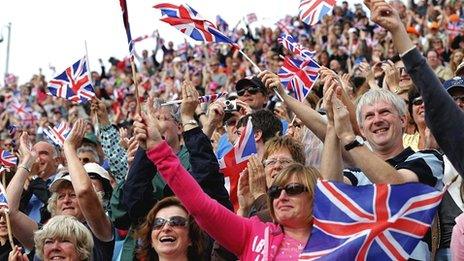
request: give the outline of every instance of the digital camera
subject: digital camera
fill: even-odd
[[[225,104],[224,108],[224,112],[226,113],[229,112],[233,112],[238,110],[237,107],[237,101],[235,100],[227,100],[223,103]]]

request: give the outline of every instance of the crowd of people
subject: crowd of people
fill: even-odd
[[[258,27],[232,28],[226,32],[261,70],[250,64],[234,46],[212,43],[190,46],[187,42],[176,48],[168,37],[154,33],[152,39],[154,48],[135,55],[138,86],[134,85],[129,58],[109,58],[110,69],[101,60],[101,72],[91,71],[91,79],[96,95],[88,104],[76,104],[47,94],[47,79],[39,73],[26,83],[19,83],[15,75],[8,75],[0,89],[0,148],[19,156],[18,165],[3,170],[9,211],[3,207],[0,216],[0,260],[296,260],[310,238],[313,225],[313,205],[316,182],[320,179],[342,182],[351,185],[421,183],[446,191],[430,230],[410,255],[411,260],[464,260],[464,187],[461,176],[464,172],[464,134],[461,127],[464,123],[464,11],[461,1],[394,1],[372,0],[352,7],[345,1],[339,4],[315,26],[308,26],[292,16],[283,17],[276,28]],[[303,47],[316,52],[314,58],[321,66],[318,79],[303,103],[297,100],[276,74],[283,63],[283,56],[291,54],[276,41],[282,32],[292,34]],[[248,120],[252,122],[256,151],[239,175],[231,177],[223,175],[219,162],[245,132]],[[55,144],[44,132],[50,127],[56,127],[65,122],[72,124],[72,130],[61,144]],[[200,103],[199,96],[227,92],[226,96],[215,101]],[[10,219],[14,248],[8,241],[6,212]],[[182,100],[180,104],[162,105],[171,100]]]

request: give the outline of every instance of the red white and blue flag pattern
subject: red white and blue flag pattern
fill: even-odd
[[[18,160],[17,157],[8,151],[0,149],[0,164],[6,168],[8,169],[17,165]]]
[[[285,33],[284,33],[278,38],[278,42],[283,45],[285,49],[289,50],[293,55],[297,56],[303,60],[305,60],[313,57],[316,53],[315,51],[311,51],[307,49],[306,49],[294,39],[292,35]]]
[[[245,18],[246,18],[247,25],[248,24],[250,24],[257,21],[258,19],[256,13],[252,12],[254,13],[251,13],[247,14]]]
[[[50,81],[48,85],[48,89],[51,95],[58,97],[64,98],[74,103],[84,103],[88,102],[91,98],[95,96],[94,90],[89,73],[88,64],[86,56],[82,58],[69,67],[63,72]]]
[[[53,142],[58,146],[62,147],[66,138],[70,133],[71,129],[70,125],[66,122],[61,122],[58,126],[54,127],[48,127],[48,129],[44,129],[44,134]]]
[[[238,141],[230,151],[225,154],[223,158],[219,159],[220,168],[225,177],[229,177],[230,183],[230,197],[235,209],[238,210],[238,204],[237,189],[239,176],[240,172],[244,170],[247,165],[249,158],[253,155],[257,153],[256,145],[254,135],[251,117],[249,117],[246,127],[242,131]]]
[[[222,97],[226,97],[227,93],[228,92],[222,92],[222,93],[207,95],[199,97],[199,102],[202,103],[208,102],[212,102]]]
[[[126,35],[128,43],[129,51],[131,55],[134,53],[134,44],[132,40],[131,34],[129,21],[128,18],[128,12],[126,0],[119,0],[122,13],[123,21],[126,33]]]
[[[323,17],[331,12],[336,2],[335,0],[301,0],[299,7],[299,16],[300,20],[309,25],[314,25],[318,23]]]
[[[191,7],[187,5],[176,5],[168,3],[162,3],[154,6],[155,9],[160,9],[163,16],[160,20],[169,24],[195,40],[206,42],[214,42],[218,43],[221,42],[235,45],[235,43],[221,32],[213,23],[203,18]]]
[[[429,229],[435,215],[437,206],[440,204],[443,194],[431,187],[420,183],[410,183],[398,185],[377,184],[356,187],[336,182],[318,181],[314,201],[314,221],[310,239],[298,260],[407,260],[414,249]]]
[[[278,75],[283,85],[293,92],[294,97],[301,102],[304,100],[309,93],[313,85],[316,81],[319,76],[318,73],[320,66],[311,58],[303,61],[298,59],[294,58],[285,57],[284,63],[278,72]]]
[[[6,191],[3,185],[3,184],[0,183],[0,207],[7,207],[5,208],[9,209],[7,197]]]

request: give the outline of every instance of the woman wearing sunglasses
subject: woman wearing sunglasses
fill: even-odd
[[[304,247],[309,237],[312,226],[312,207],[315,184],[319,175],[317,170],[297,164],[290,165],[284,171],[277,175],[268,193],[270,210],[274,222],[261,222],[258,217],[246,218],[237,215],[224,207],[204,193],[200,186],[181,165],[178,159],[167,144],[162,138],[156,127],[158,123],[156,118],[148,116],[143,119],[139,116],[134,124],[137,138],[141,144],[146,144],[148,157],[156,166],[163,178],[188,211],[195,219],[201,228],[205,231],[221,245],[239,257],[240,260],[297,260],[299,254]]]
[[[203,249],[204,251],[204,239],[203,234],[191,216],[189,216],[186,209],[176,197],[168,197],[158,202],[151,210],[148,214],[144,222],[137,233],[141,244],[137,254],[138,260],[201,260]]]

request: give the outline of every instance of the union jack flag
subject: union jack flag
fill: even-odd
[[[38,120],[41,116],[39,112],[32,111],[28,112],[28,113],[21,117],[22,122],[24,126],[35,126]]]
[[[3,184],[0,183],[0,206],[5,207],[7,208],[5,209],[9,209],[7,197],[6,191],[3,185]],[[1,170],[0,172],[1,174]]]
[[[287,87],[288,89],[293,91],[295,98],[302,102],[306,97],[309,93],[314,83],[317,79],[319,75],[318,74],[320,67],[312,58],[304,61],[297,59],[293,58],[285,57],[284,63],[278,72],[278,75],[283,85]]]
[[[159,20],[167,23],[181,31],[183,33],[198,41],[211,42],[221,42],[235,45],[235,43],[221,32],[213,23],[203,18],[191,7],[187,5],[177,5],[166,3],[162,3],[154,6],[154,8],[161,10],[161,14],[165,16]]]
[[[299,57],[304,60],[306,60],[313,57],[314,56],[316,52],[315,51],[311,51],[306,49],[294,39],[292,35],[285,33],[284,33],[278,38],[278,42],[281,44],[294,55],[295,55]]]
[[[222,97],[225,97],[227,94],[227,92],[222,92],[222,93],[207,95],[199,97],[199,102],[201,103],[212,102]]]
[[[17,166],[17,157],[16,157],[11,153],[5,150],[0,149],[0,164],[7,168],[14,167],[16,164]]]
[[[299,16],[300,20],[309,25],[314,25],[318,23],[324,16],[331,12],[335,4],[336,0],[301,0],[299,7]]]
[[[277,27],[283,32],[287,34],[290,34],[292,27],[287,23],[285,18],[283,18],[276,22]]]
[[[140,42],[151,37],[152,36],[147,35],[144,35],[137,37],[132,40],[133,43]]]
[[[251,118],[250,116],[246,126],[243,130],[238,140],[238,141],[230,151],[226,153],[222,159],[219,159],[220,168],[225,177],[229,177],[230,181],[230,197],[235,209],[237,210],[238,206],[237,189],[239,176],[240,172],[244,170],[247,165],[249,159],[252,155],[257,153],[256,146]]]
[[[134,47],[131,35],[130,27],[128,17],[128,11],[127,7],[126,0],[119,0],[122,13],[123,21],[128,41],[129,50],[130,54],[133,54],[134,52]]]
[[[8,111],[12,112],[15,116],[22,117],[29,113],[31,109],[27,107],[27,105],[23,103],[22,103],[15,99],[12,103],[10,103],[8,107]]]
[[[464,19],[460,18],[457,22],[449,22],[446,28],[446,29],[448,32],[450,40],[454,39],[460,33],[462,28],[464,25]]]
[[[380,184],[355,187],[341,183],[324,181],[318,181],[314,201],[314,223],[310,238],[304,250],[300,255],[300,260],[406,260],[429,229],[437,208],[441,201],[443,193],[423,184],[417,183],[412,183],[397,185]]]
[[[256,13],[250,13],[246,15],[246,18],[247,24],[250,24],[257,21],[257,17]]]
[[[44,129],[44,134],[53,142],[58,146],[62,147],[66,138],[70,133],[71,129],[70,125],[66,122],[62,122],[56,127],[48,127],[48,129]]]
[[[85,56],[76,62],[70,67],[50,81],[48,85],[48,89],[51,95],[64,98],[73,102],[74,103],[85,103],[95,96],[94,89],[91,82],[91,78],[89,76],[89,72],[87,60],[87,56]]]
[[[216,25],[219,30],[223,32],[227,32],[228,30],[229,25],[228,24],[220,15],[217,15],[216,18]]]

